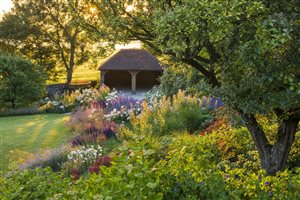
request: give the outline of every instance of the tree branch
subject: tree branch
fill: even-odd
[[[217,79],[214,73],[213,73],[209,71],[203,66],[193,59],[189,59],[191,60],[184,60],[182,61],[190,65],[196,69],[204,75],[207,79],[209,83],[212,87],[220,87],[221,85],[219,81]]]

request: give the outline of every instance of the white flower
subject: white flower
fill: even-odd
[[[73,161],[74,162],[95,162],[98,157],[102,155],[101,152],[102,152],[102,148],[99,144],[99,146],[92,146],[82,147],[82,149],[71,151],[69,155],[68,154],[68,159]]]

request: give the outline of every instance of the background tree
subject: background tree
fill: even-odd
[[[14,107],[28,105],[33,102],[39,100],[44,93],[45,85],[46,77],[47,79],[46,73],[42,67],[35,65],[28,61],[21,58],[2,54],[0,54],[0,101],[1,105],[5,105],[6,103],[10,103],[13,109]]]
[[[29,10],[23,9],[20,7],[15,7],[13,11],[5,15],[3,21],[0,22],[0,44],[1,42],[0,50],[2,53],[11,54],[18,54],[24,56],[32,61],[36,64],[43,66],[51,77],[55,77],[58,73],[55,69],[56,60],[54,56],[55,54],[54,49],[46,42],[44,42],[43,33],[41,27],[36,24],[31,22],[30,19],[31,14],[30,14]]]
[[[203,88],[202,84],[203,82],[203,76],[195,69],[188,65],[181,63],[168,62],[168,67],[164,69],[164,73],[160,76],[159,80],[160,84],[158,88],[163,94],[169,97],[170,97],[177,94],[179,90],[183,90],[187,93],[185,94],[190,94],[199,96],[203,96],[204,92],[204,91],[199,92],[199,88]]]
[[[83,0],[95,8],[94,14],[98,16],[97,20],[85,21],[86,27],[96,35],[100,35],[97,27],[107,26],[107,30],[114,34],[115,40],[127,41],[133,39],[137,39],[141,41],[155,52],[162,54],[167,54],[196,69],[204,76],[211,87],[209,92],[222,98],[228,106],[240,114],[249,130],[259,152],[261,163],[267,174],[273,175],[277,172],[284,169],[291,147],[295,139],[295,135],[300,117],[300,107],[299,34],[299,13],[296,1],[282,2],[274,2],[259,0],[252,1],[188,0],[181,1],[171,0],[166,1],[156,0],[123,0],[95,1]],[[275,142],[271,144],[256,118],[258,114],[267,116],[270,120],[275,118],[278,125]]]
[[[34,1],[26,0],[22,1],[14,0],[14,8],[12,12],[6,15],[0,25],[1,29],[0,35],[1,41],[7,44],[12,44],[18,51],[20,53],[35,61],[39,64],[52,69],[55,67],[59,68],[63,68],[66,73],[67,87],[71,83],[73,74],[75,67],[87,61],[91,57],[91,53],[95,49],[88,37],[72,14],[68,0],[54,0],[50,1],[40,0]],[[83,11],[83,6],[79,0],[70,1],[80,13]]]

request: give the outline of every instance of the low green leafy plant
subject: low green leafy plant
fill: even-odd
[[[62,178],[62,176],[58,174],[53,172],[50,168],[41,169],[37,168],[32,170],[27,169],[21,172],[16,173],[12,173],[12,174],[4,178],[0,177],[0,187],[1,199],[6,200],[16,200],[25,199],[29,200],[38,199],[45,199],[50,198],[64,190],[66,194],[72,184],[71,180],[68,178]]]

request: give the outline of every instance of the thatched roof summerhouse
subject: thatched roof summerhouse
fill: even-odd
[[[122,49],[110,58],[99,67],[101,84],[105,84],[112,88],[123,89],[131,88],[131,89],[134,94],[137,89],[149,89],[158,83],[158,78],[161,74],[163,70],[157,58],[145,50],[139,49]]]

